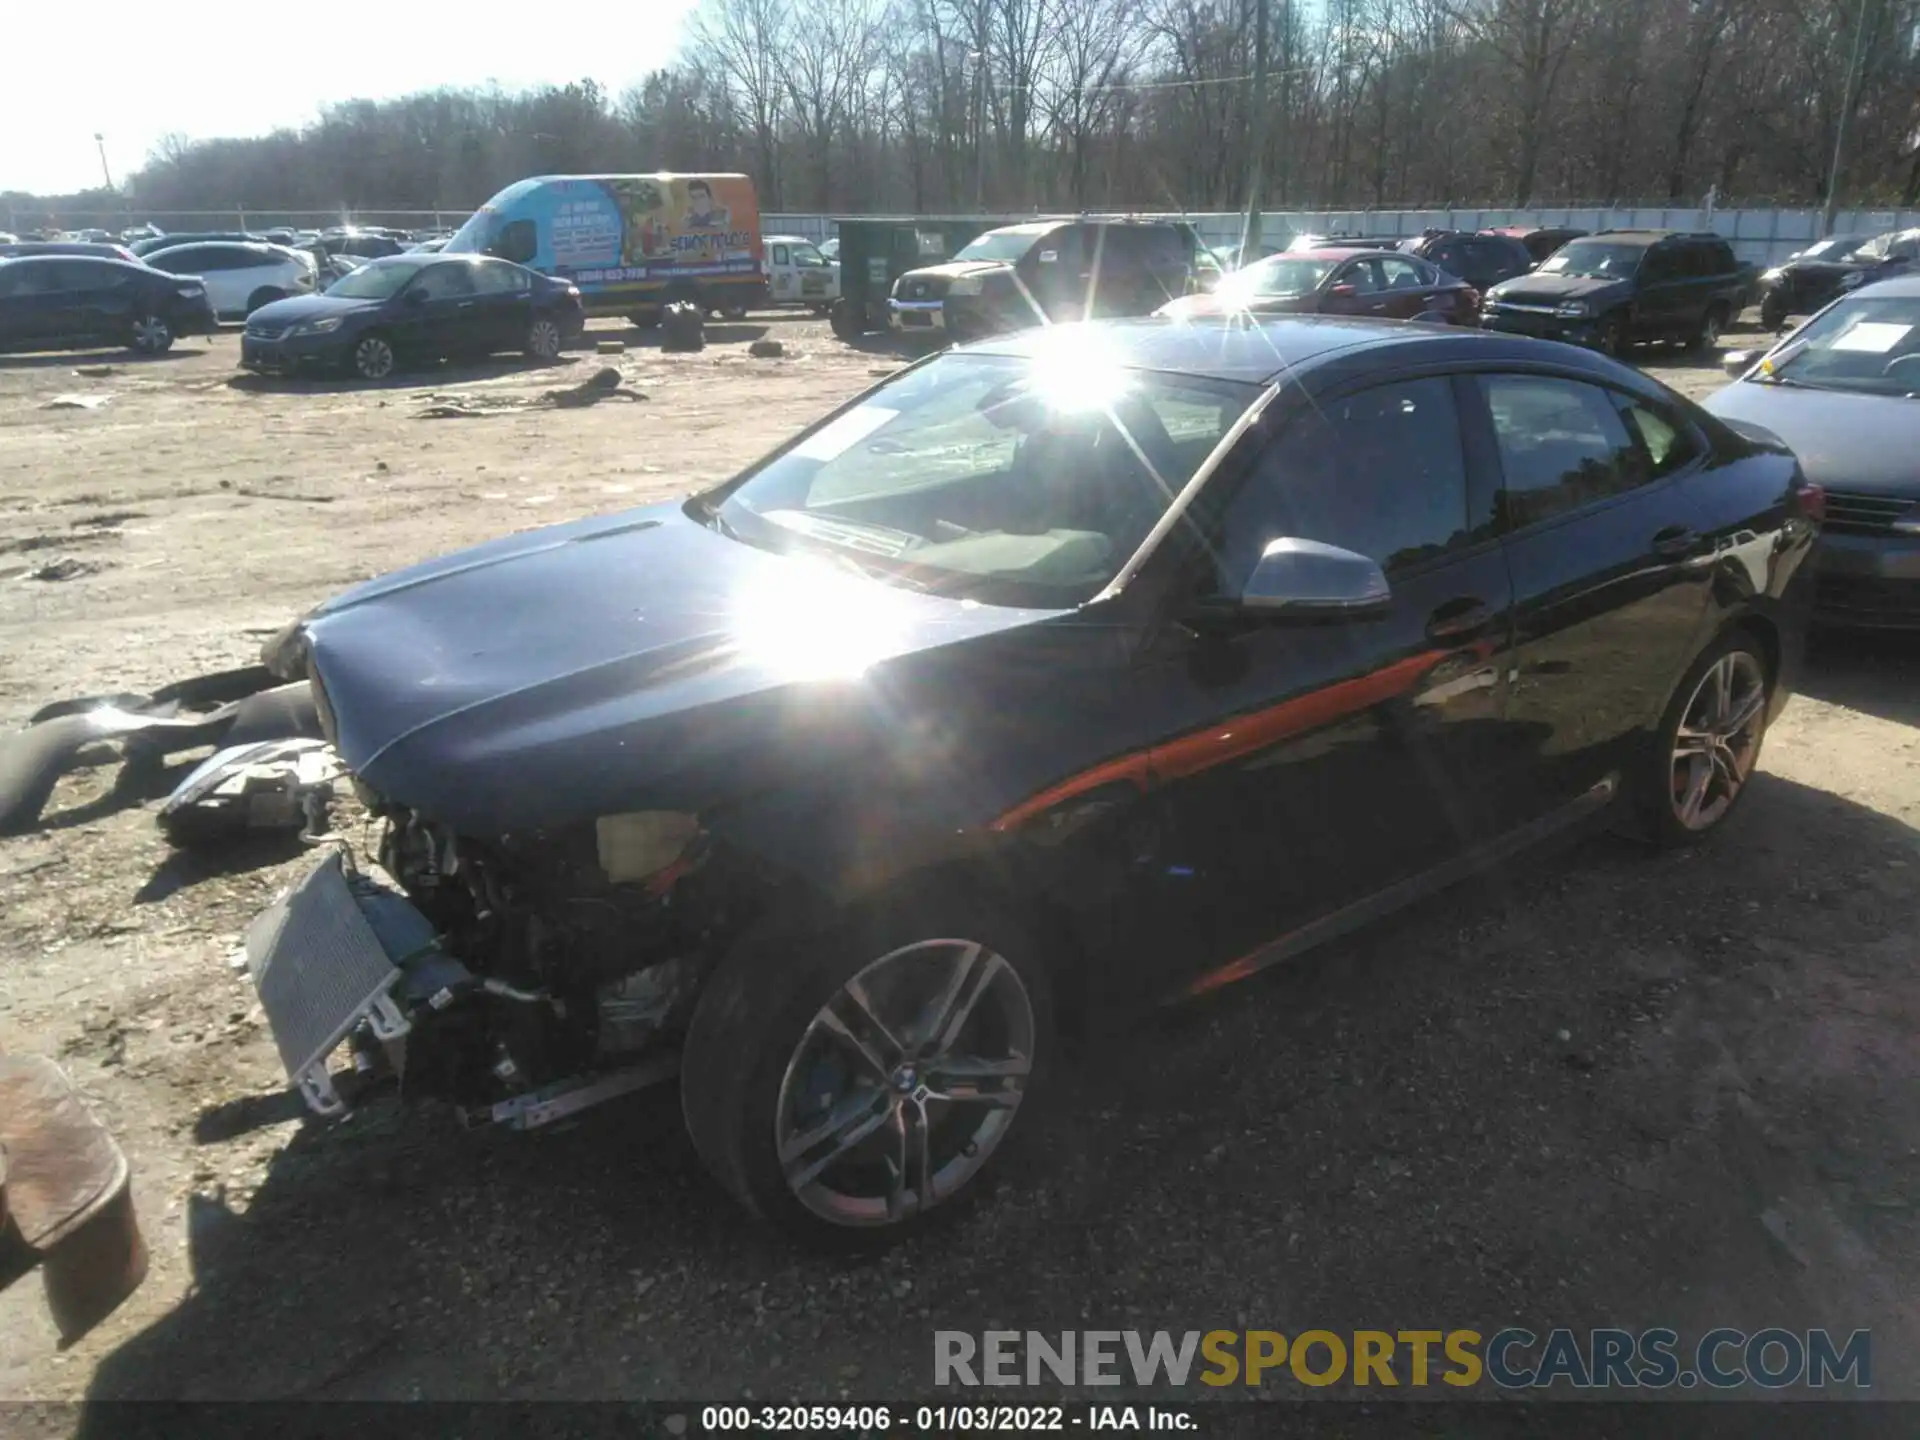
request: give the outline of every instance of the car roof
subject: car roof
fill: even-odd
[[[1356,246],[1330,246],[1301,250],[1286,251],[1279,255],[1261,257],[1264,259],[1301,259],[1342,260],[1357,257],[1376,257],[1384,253],[1378,247]]]
[[[1562,363],[1602,362],[1577,349],[1462,327],[1413,325],[1391,320],[1323,316],[1205,317],[1178,320],[1158,317],[1096,321],[1077,326],[1028,329],[963,347],[969,353],[1040,359],[1066,335],[1079,344],[1090,333],[1101,357],[1123,367],[1186,374],[1209,379],[1266,384],[1283,374],[1313,366],[1332,355],[1363,349],[1411,348],[1438,344],[1469,345],[1488,358],[1537,356],[1549,348]]]
[[[1602,230],[1579,238],[1600,240],[1610,243],[1652,245],[1666,240],[1679,239],[1702,241],[1725,239],[1717,234],[1688,232],[1669,229],[1619,229],[1615,230]]]

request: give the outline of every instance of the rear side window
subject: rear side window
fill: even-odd
[[[1653,476],[1647,457],[1635,443],[1608,390],[1556,377],[1524,375],[1479,376],[1498,444],[1504,480],[1500,496],[1501,518],[1508,529],[1536,524],[1647,483]]]
[[[109,289],[126,279],[123,272],[113,266],[80,260],[65,260],[52,267],[58,276],[58,289],[74,291],[92,291]]]
[[[1630,430],[1640,443],[1650,465],[1652,478],[1662,478],[1684,468],[1701,454],[1701,443],[1678,420],[1624,396],[1615,396],[1616,403]]]
[[[534,222],[530,219],[521,219],[510,222],[501,229],[490,248],[493,253],[501,258],[515,263],[524,264],[531,262],[537,253],[537,236]]]
[[[473,264],[471,270],[475,286],[480,294],[513,294],[524,293],[530,289],[530,278],[527,272],[505,263],[484,261]]]
[[[1373,558],[1392,574],[1473,540],[1458,414],[1449,380],[1428,378],[1380,386],[1337,399],[1301,414],[1265,450],[1228,505],[1219,527],[1222,593],[1238,593],[1269,542],[1284,536],[1336,544]]]

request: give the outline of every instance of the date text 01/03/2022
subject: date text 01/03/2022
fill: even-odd
[[[869,1434],[890,1432],[944,1434],[962,1430],[986,1433],[1133,1430],[1184,1432],[1197,1428],[1193,1415],[1185,1409],[1143,1405],[991,1405],[945,1404],[891,1407],[884,1405],[816,1405],[706,1406],[699,1412],[701,1433],[796,1433],[840,1431]]]

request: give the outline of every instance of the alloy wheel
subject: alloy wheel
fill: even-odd
[[[135,320],[132,329],[132,341],[135,349],[145,354],[160,354],[170,347],[172,340],[170,328],[164,319],[156,315],[145,315]]]
[[[921,1214],[963,1190],[1006,1138],[1033,1067],[1036,1028],[1033,1003],[1018,974],[1005,958],[978,942],[938,938],[903,947],[871,962],[843,984],[811,1020],[785,1069],[775,1114],[775,1147],[781,1170],[792,1193],[812,1214],[839,1226],[884,1226]]]
[[[1688,830],[1700,832],[1710,829],[1727,813],[1750,778],[1762,739],[1767,699],[1766,680],[1759,661],[1750,651],[1734,650],[1722,656],[1705,672],[1682,714],[1672,750],[1670,793],[1675,819]]]
[[[1703,321],[1700,333],[1699,342],[1702,348],[1710,348],[1718,344],[1722,334],[1722,320],[1717,310],[1708,313]]]
[[[353,353],[353,363],[357,374],[368,380],[378,380],[386,378],[394,369],[394,353],[389,342],[378,336],[370,336],[360,340]]]
[[[541,319],[533,322],[529,332],[527,347],[529,353],[539,359],[550,360],[558,356],[562,347],[562,337],[558,326],[551,320]]]

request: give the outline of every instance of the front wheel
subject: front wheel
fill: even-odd
[[[859,339],[865,332],[867,327],[864,307],[847,298],[842,298],[834,303],[829,313],[830,325],[836,337],[849,342]]]
[[[683,1110],[694,1144],[716,1179],[748,1208],[801,1240],[843,1247],[887,1244],[957,1210],[985,1188],[985,1173],[1027,1108],[1051,1045],[1049,986],[1027,940],[1010,926],[968,906],[916,905],[827,934],[748,947],[727,960],[703,995],[690,1027],[682,1071]]]
[[[1597,332],[1597,348],[1603,353],[1618,360],[1626,358],[1629,348],[1628,332],[1624,317],[1617,312],[1602,317]]]
[[[377,334],[362,336],[350,353],[350,364],[354,374],[363,380],[376,381],[387,379],[395,368],[395,353],[389,339]]]
[[[1690,341],[1689,348],[1702,351],[1711,349],[1718,345],[1726,323],[1726,312],[1723,306],[1715,305],[1709,307]]]
[[[162,355],[169,351],[175,339],[167,321],[156,313],[139,316],[132,324],[129,336],[129,346],[137,353],[144,355]]]
[[[1637,777],[1632,798],[1652,842],[1665,848],[1696,844],[1723,825],[1746,793],[1758,760],[1770,709],[1772,681],[1766,659],[1753,635],[1738,629],[1723,637],[1698,659],[1675,690],[1642,774]]]
[[[540,317],[532,322],[524,344],[525,353],[532,358],[544,361],[552,361],[558,357],[563,346],[563,338],[559,324],[550,318]]]
[[[1786,325],[1790,312],[1787,302],[1782,298],[1771,294],[1761,303],[1760,318],[1763,328],[1772,331],[1777,331]]]

